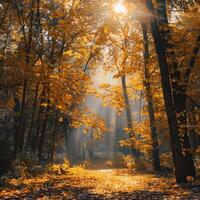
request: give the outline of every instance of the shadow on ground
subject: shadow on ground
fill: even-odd
[[[28,192],[22,195],[10,198],[5,198],[8,199],[13,200],[13,199],[17,200],[26,199],[26,200],[33,199],[61,199],[66,200],[64,199],[79,200],[130,200],[150,200],[157,199],[161,200],[165,199],[169,199],[167,194],[160,192],[154,192],[143,190],[134,191],[130,192],[123,192],[107,194],[103,195],[99,194],[94,194],[90,192],[90,188],[85,187],[81,188],[71,187],[72,186],[68,186],[66,187],[62,187],[58,189],[48,188],[50,189],[42,189],[42,188],[36,191]]]
[[[0,190],[0,199],[21,200],[37,199],[44,200],[50,199],[51,200],[68,200],[66,199],[77,200],[146,200],[196,200],[200,199],[200,187],[195,183],[181,186],[174,183],[174,179],[162,178],[162,175],[154,176],[149,176],[145,174],[136,174],[131,176],[120,170],[116,170],[117,175],[111,168],[110,170],[103,170],[91,171],[89,172],[85,170],[75,171],[73,175],[51,175],[48,179],[44,179],[38,182],[38,179],[35,179],[31,182],[22,181],[17,185],[10,184],[6,185],[4,189]]]

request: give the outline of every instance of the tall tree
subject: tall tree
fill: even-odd
[[[155,171],[159,171],[161,169],[160,162],[159,150],[158,139],[158,132],[157,132],[155,116],[154,112],[153,99],[152,95],[150,79],[150,75],[148,67],[149,57],[149,46],[147,30],[146,24],[143,21],[142,23],[143,40],[144,46],[144,84],[146,91],[146,93],[148,108],[149,119],[151,131],[152,146],[152,150],[153,166]]]
[[[188,133],[188,129],[187,110],[186,106],[187,98],[187,80],[185,80],[189,78],[184,77],[184,80],[182,81],[182,70],[177,61],[176,56],[174,51],[175,45],[172,40],[172,33],[169,27],[168,16],[167,18],[166,0],[163,1],[157,0],[159,6],[158,9],[160,28],[160,32],[164,47],[165,51],[165,53],[167,56],[167,60],[169,68],[172,90],[173,95],[174,107],[176,115],[178,128],[178,135],[182,144],[182,149],[184,156],[184,168],[186,176],[194,176],[195,174],[195,170],[192,152],[191,149]]]
[[[150,19],[150,24],[153,38],[157,55],[159,66],[160,67],[161,81],[163,92],[165,107],[169,126],[171,143],[172,152],[175,170],[175,174],[176,180],[179,183],[187,181],[187,175],[185,174],[184,165],[184,158],[182,152],[181,144],[179,140],[178,134],[178,126],[175,111],[173,99],[173,95],[171,89],[171,84],[170,80],[169,67],[167,62],[167,58],[166,58],[164,46],[159,28],[158,22],[156,18],[156,12],[154,8],[153,4],[151,0],[147,0],[146,6],[149,11],[151,15],[149,21]]]

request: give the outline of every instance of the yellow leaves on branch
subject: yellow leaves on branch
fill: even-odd
[[[84,101],[85,97],[87,94],[87,90],[90,83],[90,79],[89,76],[84,73],[79,66],[71,66],[67,64],[65,64],[60,66],[57,72],[55,71],[50,74],[49,77],[51,87],[50,88],[50,97],[49,97],[51,105],[53,105],[58,109],[64,113],[68,112],[71,110],[69,108],[73,105],[77,105],[82,102]]]
[[[132,130],[129,128],[123,128],[124,132],[127,133],[131,133]]]
[[[72,50],[69,50],[64,52],[64,56],[67,56],[72,57],[76,59],[79,59],[83,56],[81,54]]]
[[[107,83],[104,83],[100,85],[100,88],[105,89],[107,89],[111,87],[111,85]]]
[[[92,133],[95,138],[100,138],[102,134],[108,132],[108,127],[107,129],[105,121],[103,118],[92,112],[86,108],[82,108],[81,110],[79,109],[75,109],[71,114],[72,124],[71,122],[71,127],[76,128],[84,127],[83,128],[83,134],[85,134]]]
[[[47,107],[48,105],[48,103],[41,103],[42,108],[43,107]]]

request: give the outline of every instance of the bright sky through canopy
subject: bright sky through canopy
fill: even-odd
[[[123,5],[123,0],[120,1],[113,6],[114,8],[114,10],[115,12],[125,14],[127,11],[126,7]]]

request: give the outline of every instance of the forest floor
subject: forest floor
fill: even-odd
[[[138,200],[149,200],[153,199],[162,200],[185,199],[192,200],[196,200],[200,199],[200,188],[195,183],[183,186],[176,185],[174,178],[170,177],[146,173],[134,173],[130,174],[126,169],[116,169],[88,170],[81,167],[73,167],[75,168],[70,168],[66,174],[52,174],[46,173],[33,177],[6,180],[6,185],[0,189],[0,199],[28,199],[57,199],[68,199],[89,200],[98,199],[127,200],[131,199]]]

